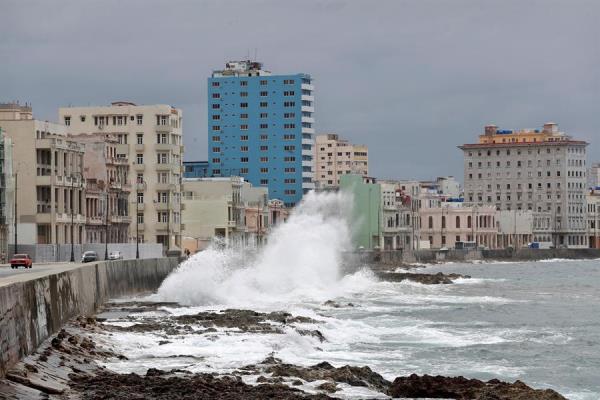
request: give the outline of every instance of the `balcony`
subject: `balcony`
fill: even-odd
[[[178,146],[173,144],[163,143],[158,143],[154,145],[156,151],[175,151]]]
[[[229,222],[228,220],[227,226],[231,228],[235,228],[237,225],[235,220],[230,220]]]
[[[137,226],[138,231],[143,232],[145,228],[145,224],[143,223],[138,223]]]
[[[111,223],[116,224],[129,224],[131,221],[131,217],[129,216],[124,216],[114,215],[110,217],[110,219]]]
[[[117,153],[120,154],[129,154],[129,145],[127,144],[117,144],[116,147]]]
[[[170,171],[172,170],[174,165],[170,163],[158,163],[157,165],[156,163],[155,169],[158,171]]]
[[[168,224],[165,222],[159,222],[154,225],[156,231],[167,231]]]
[[[154,202],[155,209],[158,211],[166,211],[170,209],[170,203],[162,202],[156,202],[155,204]]]
[[[137,203],[137,211],[144,211],[145,209],[145,204],[143,203]]]
[[[142,192],[146,190],[146,185],[143,183],[139,183],[139,182],[135,184],[135,190],[139,192]]]
[[[155,128],[156,131],[159,132],[171,132],[173,129],[174,128],[169,125],[156,125]]]
[[[181,225],[180,223],[180,228],[182,232],[185,231],[186,227],[186,225],[182,223]]]
[[[145,169],[145,164],[138,164],[137,162],[133,164],[133,168],[134,170],[139,172],[140,171],[144,171]]]
[[[86,224],[91,225],[102,225],[104,224],[104,220],[102,217],[98,216],[88,216],[86,219]]]
[[[138,152],[144,152],[145,148],[145,145],[143,144],[135,144],[135,151]]]
[[[186,209],[186,205],[185,203],[181,203],[180,207],[180,211],[184,211]]]
[[[155,187],[155,190],[160,191],[172,191],[176,190],[176,186],[175,184],[163,183],[157,183]]]

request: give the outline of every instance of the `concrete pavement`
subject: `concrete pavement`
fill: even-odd
[[[0,287],[19,282],[35,279],[56,273],[72,270],[82,266],[82,263],[67,263],[63,262],[61,263],[54,263],[38,264],[34,263],[32,268],[28,269],[21,267],[17,269],[13,269],[7,264],[0,265]]]

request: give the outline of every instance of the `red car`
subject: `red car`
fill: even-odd
[[[26,268],[31,268],[32,266],[32,260],[29,256],[28,254],[16,254],[11,258],[10,262],[11,268],[15,269],[19,267],[20,266],[22,266]]]

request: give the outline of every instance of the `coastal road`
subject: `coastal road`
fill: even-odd
[[[82,263],[68,263],[56,263],[38,264],[34,263],[32,268],[28,269],[23,268],[13,269],[7,264],[0,265],[0,286],[8,285],[16,282],[20,282],[52,274],[66,271],[80,267]]]

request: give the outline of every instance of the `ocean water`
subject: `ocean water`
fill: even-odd
[[[367,365],[389,379],[411,373],[457,375],[483,379],[521,380],[536,388],[552,388],[573,400],[600,400],[600,261],[551,260],[547,262],[507,263],[446,264],[419,268],[416,272],[453,272],[471,275],[472,279],[461,279],[451,285],[424,285],[408,282],[395,283],[379,281],[365,268],[349,275],[343,275],[343,252],[348,249],[351,226],[348,219],[350,202],[344,194],[309,195],[285,225],[279,227],[264,250],[252,258],[240,252],[211,249],[196,255],[186,262],[164,282],[158,293],[146,299],[181,302],[182,307],[163,307],[157,312],[147,312],[137,317],[164,319],[165,314],[178,315],[237,307],[260,311],[281,310],[313,318],[317,323],[302,325],[306,329],[318,329],[326,339],[325,343],[287,327],[284,334],[259,334],[220,329],[215,334],[168,336],[169,343],[159,346],[158,341],[166,339],[162,333],[120,333],[101,338],[130,359],[106,363],[107,368],[120,372],[144,372],[148,368],[183,368],[195,372],[217,371],[229,372],[244,365],[259,362],[271,354],[290,363],[305,365],[328,361],[335,365]],[[357,398],[376,395],[368,390],[341,385],[343,390],[335,395],[346,398]],[[338,308],[322,305],[327,300],[334,300],[343,306]],[[132,324],[116,318],[107,322],[123,325]],[[309,384],[302,387],[309,391],[315,387]],[[243,378],[250,382],[257,377]]]

